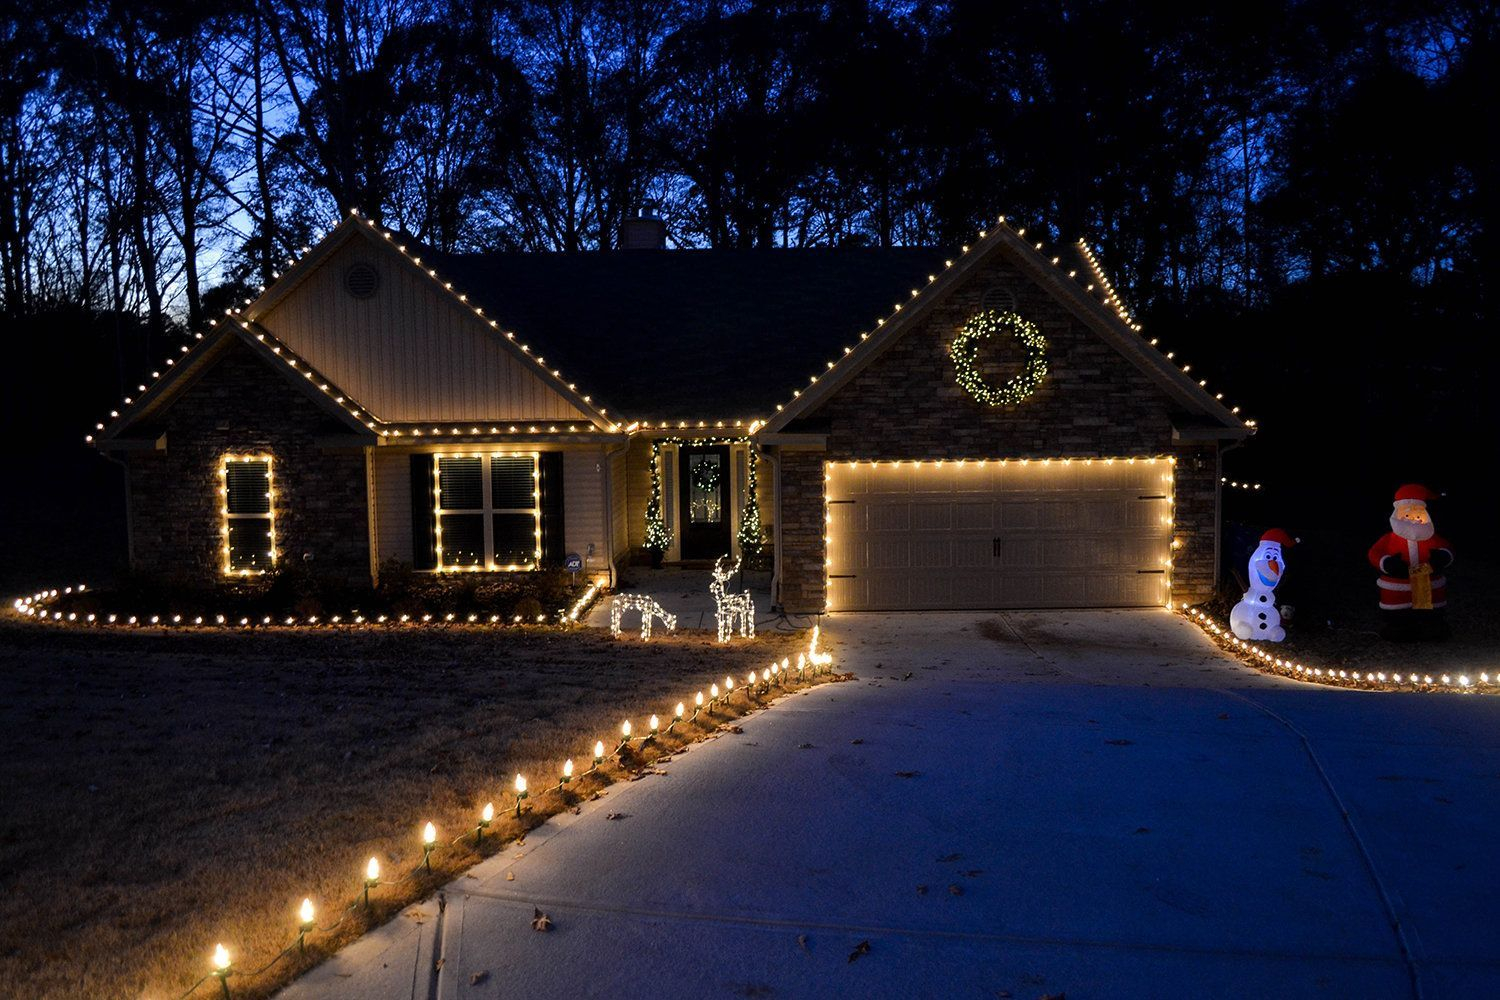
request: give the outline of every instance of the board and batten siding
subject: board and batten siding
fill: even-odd
[[[567,552],[582,556],[586,572],[600,572],[609,570],[611,554],[606,533],[609,515],[605,494],[605,451],[601,448],[563,452],[565,540]],[[589,552],[589,545],[593,545],[593,554]]]
[[[379,419],[391,422],[589,420],[583,412],[536,373],[536,364],[517,355],[499,332],[487,326],[440,285],[394,254],[380,252],[358,237],[349,240],[261,319],[259,323]],[[346,273],[357,262],[373,267],[381,279],[372,297],[356,298],[345,287]]]
[[[374,486],[371,494],[374,507],[374,518],[378,562],[396,559],[409,566],[413,563],[410,460],[408,451],[377,448],[372,451],[371,463]]]
[[[563,452],[565,542],[566,550],[584,556],[586,569],[592,571],[608,571],[610,558],[606,536],[607,516],[604,494],[604,449],[568,450]],[[413,553],[410,466],[411,449],[376,448],[371,457],[375,531],[379,562],[396,559],[409,565],[413,562]],[[587,555],[589,544],[594,544],[594,556]]]
[[[612,494],[610,499],[613,533],[614,557],[618,560],[627,555],[631,547],[628,520],[629,515],[628,492],[628,476],[627,449],[621,449],[610,457],[611,467],[610,482]]]

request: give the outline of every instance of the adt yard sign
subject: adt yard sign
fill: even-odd
[[[566,571],[575,574],[579,572],[583,569],[583,559],[578,553],[569,553],[565,558],[564,567]]]

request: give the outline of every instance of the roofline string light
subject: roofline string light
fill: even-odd
[[[178,997],[185,1000],[211,979],[219,983],[223,997],[230,997],[228,981],[231,977],[253,978],[267,972],[290,954],[305,955],[308,934],[331,934],[356,912],[371,910],[370,892],[382,887],[393,887],[420,879],[442,878],[444,873],[432,871],[431,858],[436,851],[482,857],[483,834],[493,823],[496,811],[492,800],[481,809],[475,828],[468,828],[450,841],[440,844],[436,827],[430,820],[421,826],[418,841],[423,856],[402,878],[392,880],[382,879],[379,858],[372,855],[360,870],[355,896],[332,924],[320,928],[314,923],[315,909],[310,897],[305,897],[295,913],[295,938],[261,967],[247,971],[236,968],[224,943],[216,943],[210,959],[210,970]],[[525,801],[547,793],[562,795],[561,803],[567,806],[566,785],[600,771],[612,755],[621,757],[634,741],[644,747],[680,725],[697,720],[700,714],[712,715],[716,704],[728,705],[734,685],[732,676],[725,678],[726,688],[721,696],[717,683],[710,686],[715,695],[706,704],[701,689],[691,698],[694,707],[690,716],[686,713],[687,698],[680,700],[669,710],[672,722],[662,731],[657,715],[652,715],[645,734],[636,735],[629,718],[622,725],[623,738],[613,754],[606,755],[603,740],[596,741],[589,756],[593,766],[577,775],[570,757],[563,762],[556,785],[548,785],[532,796],[527,778],[518,772],[511,783],[515,818],[521,818]],[[745,686],[744,712],[765,706],[761,697],[790,690],[797,683],[833,679],[833,655],[819,649],[820,626],[814,625],[806,652],[798,652],[794,676],[790,656],[774,662],[763,672],[752,671]],[[702,736],[716,730],[720,724],[711,720]],[[604,775],[606,785],[614,778]]]
[[[1375,690],[1407,692],[1500,693],[1500,672],[1481,671],[1477,675],[1461,672],[1441,672],[1436,675],[1426,672],[1354,670],[1314,667],[1288,657],[1279,656],[1255,643],[1239,639],[1227,626],[1222,626],[1200,608],[1183,608],[1183,615],[1211,636],[1223,647],[1239,654],[1257,668],[1296,680],[1310,683]]]
[[[1076,244],[1094,271],[1096,281],[1085,283],[1073,269],[1065,273],[1088,293],[1100,295],[1099,303],[1108,309],[1132,332],[1140,334],[1144,328],[1131,317],[1109,282],[1092,251],[1081,237]],[[775,405],[776,412],[781,413],[803,395],[804,390],[816,385],[821,378],[832,372],[864,342],[888,322],[895,319],[904,306],[909,306],[937,281],[937,273],[931,273],[923,289],[911,289],[910,298],[904,303],[896,303],[890,313],[876,319],[874,327],[860,333],[858,341],[843,348],[840,356],[826,362],[824,370],[809,377],[807,386],[793,390],[791,399]],[[1060,270],[1064,267],[1059,256],[1047,257],[1042,253],[1045,243],[1024,244],[1034,256]],[[997,226],[1013,232],[1016,237],[1025,237],[1025,227],[1012,229],[1004,214],[997,217]],[[1239,418],[1243,426],[1253,431],[1257,425],[1255,421]],[[991,235],[990,230],[982,229],[977,232],[981,241]],[[960,257],[968,255],[976,247],[963,245]],[[956,263],[955,259],[944,260],[944,270],[951,269]],[[1152,337],[1147,343],[1161,353],[1157,340]],[[1223,393],[1215,393],[1213,400],[1223,406]],[[1238,418],[1239,407],[1226,407],[1230,414]],[[1197,385],[1207,393],[1207,381],[1199,379]],[[1191,365],[1180,365],[1183,374],[1190,373]],[[1172,353],[1163,353],[1166,360],[1173,360]],[[1102,292],[1095,293],[1096,283],[1103,288]]]
[[[48,610],[49,605],[60,598],[90,591],[85,583],[72,586],[43,590],[11,600],[9,611],[34,622],[52,625],[114,629],[287,629],[346,630],[379,628],[392,629],[462,626],[486,628],[546,625],[550,619],[545,613],[528,622],[518,615],[508,618],[495,613],[485,615],[471,613],[461,617],[453,612],[419,611],[397,614],[366,615],[357,610],[330,616],[282,616],[263,614],[254,616],[219,613],[188,614],[173,612],[134,615],[90,612],[83,613]],[[596,581],[591,583],[569,608],[558,610],[552,618],[557,625],[574,624],[606,590]]]

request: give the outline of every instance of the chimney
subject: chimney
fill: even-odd
[[[631,250],[665,250],[665,224],[655,216],[642,215],[625,220],[622,227],[621,242],[622,249]]]

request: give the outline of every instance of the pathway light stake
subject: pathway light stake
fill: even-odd
[[[752,700],[755,693],[755,689],[757,682],[757,673],[753,670],[748,673],[746,692],[747,705]]]
[[[514,785],[517,799],[515,814],[518,819],[521,815],[523,801],[528,798],[527,783],[525,777],[518,773],[516,776]]]
[[[299,928],[297,942],[299,954],[305,956],[305,936],[313,930],[315,913],[313,904],[310,898],[304,898],[299,909]]]
[[[214,968],[212,974],[219,982],[223,997],[227,1000],[231,995],[226,981],[231,973],[231,961],[228,951],[221,943],[216,943],[212,961]]]
[[[623,721],[621,728],[622,737],[622,741],[616,752],[618,754],[622,753],[628,746],[631,739],[632,729],[631,723],[628,719]]]
[[[604,755],[605,748],[602,740],[598,740],[594,747],[594,762],[593,766],[595,770],[602,765],[604,760]]]
[[[433,823],[429,822],[424,827],[422,839],[423,845],[423,868],[431,873],[430,856],[435,847],[436,841],[436,830]]]
[[[481,844],[484,830],[490,827],[494,816],[494,807],[492,801],[483,807],[480,818],[476,827],[476,848]]]
[[[363,904],[368,911],[370,905],[369,896],[370,890],[379,885],[380,869],[378,859],[372,855],[367,864],[364,882],[363,897]]]
[[[657,735],[659,727],[659,720],[657,715],[653,714],[649,720],[649,733],[644,742],[653,741]]]
[[[685,704],[679,700],[674,709],[674,716],[673,720],[667,727],[668,733],[678,724],[682,722],[685,712]]]
[[[693,719],[696,719],[704,707],[704,694],[700,689],[695,696],[695,704],[694,708]]]
[[[715,682],[710,689],[710,700],[708,705],[708,709],[711,715],[712,710],[720,695],[720,688]]]
[[[574,765],[572,759],[568,757],[564,764],[561,778],[558,787],[559,791],[565,785],[571,781],[574,773]]]

